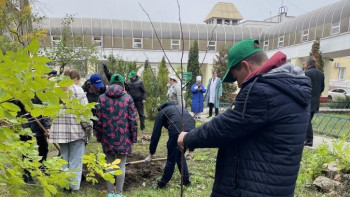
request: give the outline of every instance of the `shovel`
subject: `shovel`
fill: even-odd
[[[139,160],[137,161],[128,162],[124,165],[131,165],[136,164],[145,163],[145,160]],[[168,159],[166,158],[158,158],[156,159],[152,159],[151,162],[154,161],[164,161]]]

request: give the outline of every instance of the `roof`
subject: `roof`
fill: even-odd
[[[233,3],[232,3],[218,2],[211,11],[206,18],[204,22],[206,22],[211,19],[214,18],[235,19],[233,20],[242,20],[243,18],[239,11],[238,10],[234,5]]]

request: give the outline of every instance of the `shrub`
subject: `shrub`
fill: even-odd
[[[335,109],[350,109],[350,97],[348,96],[344,97],[340,97],[336,98],[328,104],[329,107]]]

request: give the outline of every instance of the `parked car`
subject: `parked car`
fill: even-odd
[[[334,89],[328,92],[328,97],[330,100],[334,100],[338,98],[343,98],[347,97],[345,96],[350,97],[350,89],[344,88],[336,88],[338,89]]]

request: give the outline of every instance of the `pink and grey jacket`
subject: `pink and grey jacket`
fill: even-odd
[[[126,155],[131,153],[132,148],[133,144],[137,142],[137,114],[133,99],[129,94],[125,93],[123,88],[117,84],[109,86],[104,94],[100,95],[98,104],[97,109],[97,116],[98,120],[97,125],[97,140],[102,143],[103,150],[105,154],[121,154]]]

